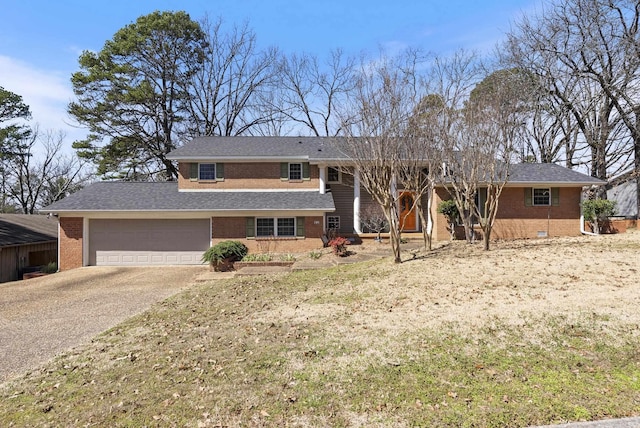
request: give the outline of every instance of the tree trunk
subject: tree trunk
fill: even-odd
[[[398,223],[397,209],[393,203],[384,206],[383,210],[389,224],[389,235],[393,254],[395,263],[401,263],[400,239],[399,222]]]
[[[640,139],[636,139],[634,142],[634,171],[635,179],[636,187],[635,185],[636,191],[636,219],[640,219]]]
[[[424,246],[426,250],[431,251],[432,247],[432,231],[429,226],[429,221],[431,214],[431,202],[432,198],[429,198],[427,205],[427,212],[426,217],[422,207],[422,203],[420,199],[416,199],[416,208],[418,212],[422,227],[423,235]]]
[[[492,227],[488,225],[483,229],[483,238],[484,250],[489,252],[490,248],[490,236]]]

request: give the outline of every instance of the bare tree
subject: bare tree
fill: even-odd
[[[344,123],[348,124],[350,120],[344,117],[337,118],[338,111],[345,112],[343,106],[349,96],[355,90],[355,61],[351,58],[345,56],[341,50],[333,50],[324,64],[315,56],[310,54],[292,55],[281,59],[279,67],[280,82],[277,91],[278,95],[273,109],[279,112],[290,121],[293,125],[302,126],[315,136],[337,136],[341,131]]]
[[[432,195],[441,172],[442,156],[441,148],[438,143],[439,120],[441,116],[442,105],[441,98],[432,96],[427,96],[422,98],[415,108],[412,116],[409,121],[409,128],[407,134],[402,141],[402,157],[400,165],[399,179],[404,189],[410,191],[414,196],[414,208],[419,216],[425,249],[432,250],[432,243],[433,221],[431,212],[433,200]],[[426,206],[423,205],[426,198]]]
[[[206,16],[200,23],[205,35],[207,47],[202,58],[194,58],[197,63],[192,66],[198,71],[192,75],[190,83],[189,122],[189,136],[231,136],[259,133],[261,128],[269,125],[272,120],[271,110],[267,106],[275,76],[278,54],[275,47],[259,51],[255,33],[246,25],[235,27],[228,33],[223,32],[223,24],[221,20],[212,23]]]
[[[552,4],[533,17],[525,17],[519,21],[509,36],[506,49],[513,63],[534,73],[561,111],[569,113],[580,130],[582,141],[589,147],[590,155],[588,161],[592,176],[606,180],[608,174],[629,164],[635,145],[634,128],[636,123],[634,106],[639,105],[637,71],[640,64],[638,57],[638,26],[639,8],[637,3],[625,0],[570,0]],[[631,138],[625,138],[619,133],[622,123],[631,131]],[[567,134],[564,139],[571,142],[573,135]],[[599,195],[606,197],[603,190]]]
[[[362,211],[360,216],[363,226],[370,231],[377,233],[376,241],[381,242],[381,234],[384,230],[388,228],[389,224],[384,214],[379,205],[369,204]]]
[[[395,263],[401,263],[400,244],[401,240],[397,199],[397,178],[401,170],[403,140],[408,134],[409,120],[413,113],[417,98],[416,67],[420,59],[418,52],[408,51],[401,56],[394,58],[383,57],[374,63],[366,61],[361,64],[360,73],[351,103],[343,113],[343,132],[345,137],[339,148],[348,158],[348,168],[353,168],[358,176],[361,184],[372,197],[381,207],[389,224],[391,244]]]
[[[490,249],[490,239],[499,206],[499,200],[502,192],[509,179],[509,173],[515,147],[523,134],[524,124],[520,120],[517,104],[512,104],[513,99],[509,89],[497,84],[490,91],[486,90],[474,97],[474,92],[465,109],[465,118],[466,132],[470,133],[472,142],[471,147],[465,147],[461,149],[470,152],[472,157],[470,164],[472,169],[478,169],[478,187],[473,206],[474,215],[483,233],[483,242],[485,251]],[[469,157],[463,153],[461,157]]]
[[[90,176],[85,172],[83,162],[76,157],[63,154],[62,150],[64,137],[63,133],[55,133],[50,131],[43,134],[36,127],[31,134],[20,145],[20,152],[12,159],[11,172],[8,178],[10,185],[8,191],[9,199],[19,206],[21,211],[26,214],[34,214],[36,210],[63,198],[69,194],[80,189]]]
[[[428,97],[422,101],[423,104],[428,101],[430,112],[422,121],[423,126],[428,126],[430,134],[435,141],[433,146],[441,152],[442,168],[436,176],[442,186],[447,189],[457,206],[464,227],[466,240],[470,242],[474,239],[473,230],[473,207],[479,179],[479,165],[473,163],[474,159],[470,149],[474,147],[473,136],[468,133],[464,119],[464,107],[473,89],[481,80],[483,73],[476,53],[460,50],[448,58],[435,57],[432,62],[428,78]]]

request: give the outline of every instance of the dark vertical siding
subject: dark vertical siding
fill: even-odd
[[[50,242],[52,243],[33,244],[9,247],[3,247],[0,251],[0,283],[17,280],[22,278],[24,268],[34,265],[29,256],[31,252],[45,252],[53,262],[57,262],[57,242]],[[43,253],[39,253],[40,258],[44,257]],[[41,263],[41,260],[36,261]]]
[[[347,234],[353,233],[353,188],[342,184],[331,184],[331,193],[333,197],[336,210],[332,213],[327,213],[327,216],[340,216],[340,228],[339,232]]]

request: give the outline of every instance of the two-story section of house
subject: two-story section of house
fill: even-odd
[[[349,168],[349,159],[337,148],[345,140],[316,137],[199,137],[172,152],[167,156],[178,164],[179,176],[177,182],[97,182],[44,209],[59,217],[59,265],[62,270],[91,265],[151,265],[200,264],[203,252],[210,246],[225,240],[241,240],[254,252],[302,252],[323,247],[323,239],[329,232],[346,236],[357,236],[367,232],[364,220],[376,205],[360,184],[359,172]],[[494,236],[502,238],[532,237],[543,236],[576,235],[580,233],[580,196],[583,185],[600,184],[598,180],[552,164],[514,165],[512,179],[503,193]],[[397,188],[399,214],[404,232],[419,232],[420,228],[411,193]],[[435,240],[449,239],[446,220],[436,212],[437,202],[448,197],[446,188],[434,190],[432,209]]]

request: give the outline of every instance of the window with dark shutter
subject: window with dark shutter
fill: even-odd
[[[216,166],[216,175],[215,173],[216,180],[220,180],[220,181],[224,180],[224,164],[222,163],[217,163]]]
[[[296,220],[296,236],[299,237],[304,237],[305,235],[305,218],[303,217],[297,217]]]
[[[246,220],[246,237],[249,238],[254,238],[255,236],[255,219],[252,217],[247,217]]]

